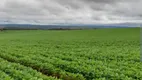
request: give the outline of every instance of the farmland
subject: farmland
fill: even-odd
[[[140,61],[140,28],[116,28],[112,29],[107,29],[84,30],[57,30],[59,31],[53,30],[12,30],[4,31],[0,32],[0,80],[142,80],[142,64]]]

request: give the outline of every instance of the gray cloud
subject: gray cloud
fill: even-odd
[[[82,23],[86,24],[93,23],[105,23],[124,22],[142,22],[142,12],[141,8],[142,0],[69,0],[71,1],[67,0],[1,0],[0,7],[0,21],[10,20],[9,21],[11,22],[16,23],[36,23],[45,24],[64,23]]]

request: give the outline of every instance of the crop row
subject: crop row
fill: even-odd
[[[85,80],[83,79],[90,80],[142,80],[142,64],[139,60],[140,46],[139,48],[140,43],[139,36],[139,29],[98,29],[96,30],[92,30],[70,31],[17,31],[10,31],[2,32],[2,34],[0,34],[0,57],[11,62],[12,62],[29,67],[48,76],[53,76],[60,79],[69,80]],[[5,74],[5,72],[1,74]],[[9,76],[12,78],[14,77]]]
[[[100,48],[94,49],[90,49],[84,50],[88,52],[79,52],[75,51],[75,53],[73,50],[69,52],[61,52],[58,50],[53,52],[47,51],[41,51],[40,48],[45,48],[43,47],[37,47],[37,46],[34,48],[28,50],[30,51],[24,52],[27,50],[19,49],[18,52],[20,53],[16,54],[17,50],[16,51],[8,52],[8,53],[4,50],[0,50],[5,54],[1,54],[0,56],[10,61],[14,62],[19,63],[26,66],[31,67],[45,74],[57,77],[63,79],[68,79],[66,78],[75,79],[83,79],[82,74],[87,80],[96,79],[108,79],[106,78],[112,79],[116,78],[117,79],[122,79],[126,78],[131,79],[141,79],[141,72],[138,72],[136,75],[135,73],[142,68],[137,67],[142,65],[141,64],[137,62],[137,53],[136,56],[132,56],[129,54],[132,54],[136,52],[135,50],[130,52],[128,51],[134,48],[130,46],[129,49],[125,48],[121,48],[118,50],[117,51],[119,54],[115,54],[116,51],[115,50],[120,47],[118,46],[112,46],[105,48],[106,46]],[[101,50],[105,51],[105,53],[100,52]],[[135,63],[130,61],[131,60],[136,61]],[[110,49],[114,49],[114,50],[110,50]],[[89,52],[88,53],[88,54],[85,53]],[[76,50],[79,48],[75,49]],[[95,50],[93,51],[90,50]],[[90,55],[95,55],[93,56]],[[126,58],[123,57],[128,57]],[[109,52],[108,50],[109,48]]]
[[[47,76],[52,76],[66,80],[81,80],[79,79],[84,80],[83,76],[82,75],[69,73],[62,70],[53,66],[53,65],[49,63],[45,63],[35,60],[30,59],[29,57],[30,57],[29,55],[28,58],[26,58],[28,56],[24,56],[26,57],[24,58],[16,58],[16,57],[11,55],[5,54],[0,54],[2,58],[7,59],[9,61],[19,63],[28,67],[32,67],[32,68],[37,70],[43,73],[44,74],[49,75]]]
[[[0,80],[59,80],[57,79],[52,77],[46,76],[40,73],[35,70],[34,70],[31,68],[23,66],[19,64],[9,62],[1,58],[0,59],[0,65],[1,63],[0,68]]]

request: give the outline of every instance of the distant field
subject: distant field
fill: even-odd
[[[140,62],[140,28],[115,28],[113,29],[107,29],[85,30],[57,30],[59,31],[53,30],[19,30],[4,31],[0,32],[0,80],[57,80],[61,79],[66,80],[142,80],[142,62]]]

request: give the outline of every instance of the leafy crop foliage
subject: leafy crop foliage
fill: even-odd
[[[85,30],[70,30],[72,31],[64,30],[57,30],[59,31],[54,30],[50,31],[51,30],[38,30],[10,31],[6,31],[0,32],[0,64],[4,64],[0,66],[0,78],[4,80],[29,80],[27,79],[36,80],[52,80],[56,79],[71,80],[142,80],[142,64],[140,61],[140,28],[120,28],[118,29],[107,29]]]
[[[1,63],[0,68],[0,80],[55,80],[55,78],[44,76],[46,75],[43,75],[35,70],[34,70],[31,68],[26,67],[19,64],[13,63],[7,62],[9,61],[3,60],[1,57],[0,59],[0,65]]]

